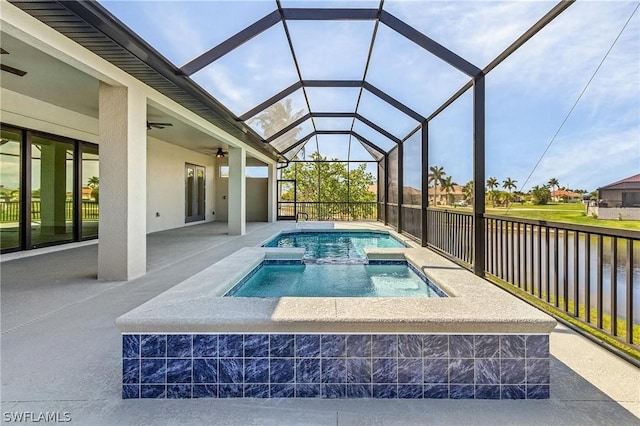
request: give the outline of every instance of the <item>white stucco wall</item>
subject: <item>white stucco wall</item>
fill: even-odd
[[[609,208],[596,207],[594,211],[598,218],[598,219],[619,220],[640,220],[640,208],[617,208],[613,207]]]
[[[268,178],[246,178],[246,218],[247,222],[266,222],[268,219],[269,196],[268,198]],[[220,166],[227,165],[227,158],[217,161],[215,168],[215,213],[215,218],[219,221],[228,221],[228,178],[220,178]],[[247,158],[247,165],[262,165],[254,160]]]
[[[206,167],[205,204],[206,221],[215,220],[211,212],[215,210],[214,199],[214,161],[213,157],[197,153],[152,137],[148,138],[147,159],[147,232],[155,232],[168,229],[185,226],[185,163]],[[157,212],[161,216],[156,216]]]

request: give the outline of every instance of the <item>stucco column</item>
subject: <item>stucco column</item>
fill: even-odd
[[[229,154],[228,201],[228,229],[230,235],[244,235],[246,232],[246,173],[245,169],[246,163],[246,150],[243,148],[237,148],[229,147]]]
[[[99,94],[100,204],[98,278],[102,280],[131,280],[146,273],[146,166],[147,162],[146,107],[146,98],[142,92],[135,88],[108,85],[100,82]]]
[[[268,165],[268,222],[275,222],[277,219],[277,163],[269,164]]]

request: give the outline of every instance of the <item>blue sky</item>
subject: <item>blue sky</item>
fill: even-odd
[[[579,0],[486,77],[486,173],[501,181],[510,176],[525,191],[554,177],[569,188],[591,190],[640,172],[640,12],[636,12],[564,126],[536,168],[536,164],[559,127],[636,6],[637,2]],[[384,1],[386,10],[481,68],[555,5],[553,1]],[[101,1],[114,14],[179,67],[274,10],[274,0],[257,1]],[[191,77],[238,116],[299,79],[280,23]],[[366,80],[426,117],[436,108],[467,81],[467,77],[388,28],[380,24]],[[303,79],[361,79],[373,29],[373,22],[317,21],[292,21],[288,24]],[[457,182],[463,184],[472,176],[471,91],[430,122],[430,164],[441,166]],[[365,91],[358,112],[400,138],[419,124]],[[359,91],[342,89],[308,89],[307,94],[312,111],[352,111]],[[282,1],[283,7],[377,7],[377,1]],[[320,137],[318,144],[323,155],[343,157],[349,137]],[[405,179],[406,185],[419,186],[420,176],[416,150],[408,146]],[[354,129],[386,148],[394,144],[360,122]],[[302,91],[290,96],[295,109],[308,112]],[[367,156],[363,148],[352,143],[351,153],[359,160]],[[322,126],[342,126],[346,124],[323,122]],[[304,151],[315,151],[315,144]]]

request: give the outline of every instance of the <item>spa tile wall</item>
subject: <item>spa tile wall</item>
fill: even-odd
[[[124,334],[122,341],[122,398],[402,398],[475,399],[549,399],[549,335],[513,335],[371,334]]]

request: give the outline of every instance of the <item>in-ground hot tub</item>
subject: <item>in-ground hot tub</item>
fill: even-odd
[[[221,297],[250,271],[265,261],[278,260],[300,261],[304,249],[245,248],[237,252],[117,319],[116,323],[123,334],[123,398],[215,398],[238,397],[281,398],[441,398],[464,399],[541,399],[549,397],[549,334],[556,324],[553,319],[431,251],[422,248],[368,249],[369,259],[405,259],[448,293],[447,298],[295,297],[267,298]]]

